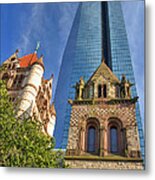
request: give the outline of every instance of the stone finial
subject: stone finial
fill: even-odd
[[[52,105],[51,104],[50,109],[51,115],[55,115],[56,117],[56,112],[55,107],[53,102]]]
[[[72,105],[73,104],[73,100],[69,99],[68,102],[68,103]]]
[[[53,79],[54,78],[54,74],[52,72],[50,79]]]
[[[51,76],[48,81],[52,84],[54,76],[52,73]]]
[[[37,59],[36,63],[40,64],[44,69],[43,55],[41,55],[39,59]]]
[[[16,49],[15,54],[18,54],[19,53],[19,49]]]

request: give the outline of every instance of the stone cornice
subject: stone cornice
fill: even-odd
[[[65,156],[65,160],[82,160],[93,161],[91,160],[96,161],[117,161],[121,162],[119,161],[135,162],[143,162],[142,158],[131,158],[119,156],[114,157],[116,156],[106,156],[102,157],[98,156]]]
[[[139,97],[133,97],[135,98],[127,99],[123,98],[115,99],[89,99],[75,100],[71,100],[71,99],[67,101],[72,105],[89,105],[104,104],[112,104],[110,105],[119,104],[133,104],[137,102],[138,98]]]

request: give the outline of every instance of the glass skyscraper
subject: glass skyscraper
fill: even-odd
[[[82,75],[85,81],[87,81],[100,64],[104,57],[106,63],[111,69],[114,73],[120,80],[122,74],[125,74],[127,78],[130,82],[135,83],[134,74],[130,54],[126,31],[121,5],[121,3],[117,1],[118,2],[83,2],[79,4],[74,20],[63,57],[56,91],[55,96],[55,104],[57,115],[55,134],[56,142],[56,147],[65,149],[67,144],[68,138],[68,134],[70,119],[71,108],[68,102],[68,99],[74,99],[75,94],[75,90],[73,86],[77,83]],[[136,115],[140,139],[142,156],[144,157],[144,144],[143,131],[142,127],[139,106],[137,102],[136,111]],[[136,89],[135,85],[132,88],[132,96],[137,96]]]

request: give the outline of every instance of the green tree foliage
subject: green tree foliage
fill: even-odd
[[[63,157],[63,153],[60,151],[53,151],[54,145],[54,139],[47,136],[42,132],[42,126],[40,122],[30,119],[22,120],[16,118],[13,104],[9,100],[5,84],[1,79],[0,82],[0,166],[15,167],[32,167],[47,168],[45,167],[52,168],[60,168],[58,167],[65,168]]]

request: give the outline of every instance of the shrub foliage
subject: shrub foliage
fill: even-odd
[[[53,151],[54,145],[54,139],[45,135],[42,131],[42,125],[39,121],[30,119],[31,118],[22,120],[16,118],[13,104],[9,101],[9,97],[7,91],[4,81],[0,80],[0,166],[15,167],[32,167],[47,168],[45,167],[52,168],[59,168],[59,167],[63,168],[65,167],[64,163],[63,154],[61,151]]]

